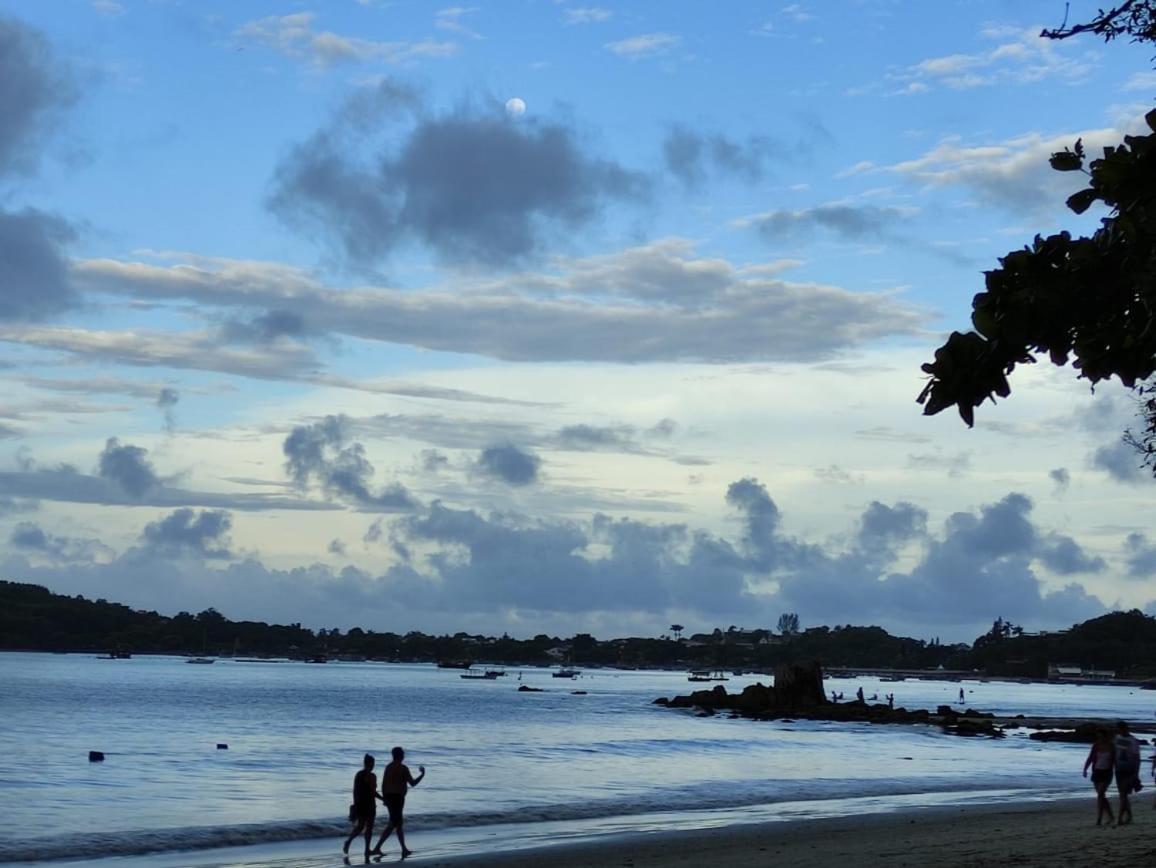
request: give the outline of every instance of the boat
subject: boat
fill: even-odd
[[[507,674],[505,670],[486,670],[486,676],[494,678],[503,677]]]
[[[111,650],[105,655],[101,655],[96,659],[112,660],[131,659],[132,655],[130,652],[122,650]]]
[[[709,671],[711,670],[692,670],[688,677],[688,681],[693,682],[709,682],[730,681],[729,677],[721,670]]]
[[[447,669],[458,669],[467,670],[472,667],[472,661],[467,660],[461,661],[443,659],[438,661],[437,666],[438,668]]]
[[[186,663],[191,664],[198,664],[205,665],[212,664],[216,662],[214,658],[202,657],[191,657],[186,659]]]
[[[581,675],[581,671],[571,668],[563,667],[551,674],[553,678],[566,678],[573,679]]]
[[[313,664],[325,664],[329,662],[326,654],[316,654],[305,659],[305,662]]]
[[[460,674],[460,679],[473,680],[494,680],[499,676],[495,673],[491,672],[471,672],[467,671]]]

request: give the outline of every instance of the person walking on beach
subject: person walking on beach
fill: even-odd
[[[1112,780],[1115,757],[1115,746],[1110,731],[1103,729],[1097,732],[1096,740],[1093,744],[1084,765],[1083,776],[1088,777],[1089,768],[1093,769],[1091,779],[1097,795],[1097,826],[1101,826],[1105,812],[1108,817],[1109,825],[1114,825],[1115,819],[1106,792]]]
[[[402,859],[407,858],[413,852],[406,846],[403,815],[405,799],[408,787],[418,785],[425,777],[425,766],[419,766],[419,776],[415,779],[404,762],[404,750],[400,747],[393,747],[392,752],[393,761],[384,768],[382,779],[382,799],[388,811],[388,822],[375,848],[371,851],[367,851],[369,855],[382,855],[381,847],[395,828],[402,851]]]
[[[1119,795],[1118,824],[1123,825],[1131,823],[1133,818],[1130,802],[1131,793],[1138,788],[1141,762],[1141,754],[1138,740],[1130,734],[1128,723],[1119,720],[1114,744],[1115,752],[1115,776]]]
[[[375,764],[375,757],[367,753],[363,759],[363,769],[356,773],[353,786],[353,802],[350,808],[350,820],[354,825],[350,834],[343,844],[343,853],[348,854],[351,842],[360,834],[364,833],[366,859],[370,854],[370,842],[373,834],[376,810],[377,786],[376,776],[373,771]]]

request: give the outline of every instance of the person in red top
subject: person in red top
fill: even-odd
[[[389,820],[375,847],[369,855],[382,855],[381,846],[395,828],[402,848],[402,859],[410,856],[414,852],[407,848],[404,835],[403,816],[405,797],[409,786],[417,786],[425,776],[425,766],[419,766],[419,776],[415,779],[404,762],[404,750],[400,747],[393,747],[392,752],[393,761],[384,768],[382,779],[382,799],[388,811]]]
[[[370,854],[370,843],[374,828],[377,793],[377,781],[374,772],[375,758],[367,753],[363,759],[363,768],[355,776],[353,788],[353,802],[350,808],[350,821],[354,823],[353,829],[343,845],[343,853],[347,854],[352,840],[363,832],[365,839],[366,857]]]

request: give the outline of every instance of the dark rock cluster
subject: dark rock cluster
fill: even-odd
[[[775,686],[750,685],[740,693],[730,694],[722,684],[710,690],[693,691],[690,695],[656,699],[655,704],[671,708],[693,709],[701,716],[712,716],[721,712],[729,712],[731,716],[762,720],[784,720],[788,719],[889,724],[938,724],[948,733],[969,737],[978,736],[1003,737],[1003,729],[995,723],[993,715],[971,710],[957,712],[949,706],[940,706],[934,714],[925,709],[910,710],[859,701],[835,703],[828,700],[823,688],[822,668],[816,663],[800,664],[792,663],[779,665],[775,671]]]

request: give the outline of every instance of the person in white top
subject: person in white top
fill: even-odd
[[[1115,750],[1111,732],[1105,728],[1097,732],[1096,740],[1093,744],[1084,765],[1083,774],[1087,778],[1090,767],[1092,771],[1092,780],[1097,796],[1097,826],[1102,825],[1103,818],[1106,813],[1110,825],[1114,825],[1115,821],[1111,806],[1106,794],[1113,777]]]

